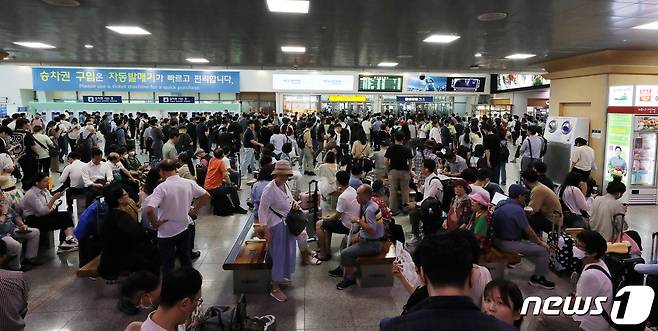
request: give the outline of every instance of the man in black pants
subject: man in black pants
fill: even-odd
[[[36,145],[33,135],[28,130],[28,120],[24,118],[17,118],[15,129],[11,135],[10,142],[13,147],[12,153],[18,158],[18,162],[23,172],[22,182],[24,187],[28,188],[31,184],[33,176],[37,173],[37,164],[36,153],[33,149]]]

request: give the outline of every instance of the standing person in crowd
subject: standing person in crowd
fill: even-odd
[[[13,145],[12,152],[23,172],[22,183],[24,187],[28,187],[32,184],[32,179],[38,168],[38,163],[34,149],[35,144],[34,136],[28,130],[28,120],[24,118],[19,118],[16,120],[15,129],[12,133],[11,142]]]
[[[262,165],[258,174],[257,181],[252,187],[251,196],[251,201],[253,205],[253,211],[255,219],[254,223],[260,223],[258,215],[258,210],[260,205],[260,201],[262,197],[262,194],[265,188],[274,178],[272,172],[274,169],[274,165],[270,164]]]
[[[279,158],[282,153],[282,149],[283,145],[287,142],[287,137],[282,133],[281,132],[279,127],[275,126],[272,130],[273,134],[270,138],[269,144],[270,143],[274,145],[274,153],[277,159]]]
[[[312,138],[312,129],[313,125],[310,121],[305,123],[305,128],[302,134],[302,138],[304,147],[303,152],[303,169],[305,175],[315,176],[316,174],[314,173],[315,163],[314,142]]]
[[[600,233],[607,242],[617,242],[622,232],[627,230],[627,223],[625,222],[626,206],[619,201],[626,191],[626,186],[621,181],[621,177],[617,177],[607,185],[606,190],[607,194],[597,197],[592,204],[592,214],[589,221],[590,229]]]
[[[157,166],[164,181],[154,189],[146,209],[149,222],[158,230],[158,246],[163,267],[163,271],[165,275],[174,270],[174,258],[178,257],[182,267],[191,266],[191,236],[188,229],[191,219],[190,215],[197,215],[200,208],[207,203],[210,198],[209,194],[193,181],[182,178],[176,174],[176,163],[170,160],[164,160]]]
[[[520,148],[520,152],[522,157],[521,162],[521,171],[524,172],[528,170],[531,165],[535,162],[540,161],[543,142],[542,138],[537,135],[537,127],[533,126],[529,126],[527,130],[528,136],[523,142]]]
[[[524,300],[522,292],[514,282],[500,279],[489,282],[484,289],[483,304],[483,311],[487,314],[520,330],[523,319],[521,312]]]
[[[43,129],[45,126],[45,124],[41,116],[41,113],[36,112],[31,122],[30,123],[29,128],[32,129],[36,126],[41,126]]]
[[[386,150],[385,159],[385,167],[389,170],[388,174],[390,187],[390,201],[389,201],[393,216],[397,215],[401,212],[401,208],[407,207],[409,200],[409,187],[411,163],[413,156],[409,148],[403,145],[404,138],[404,133],[398,131],[395,135],[395,144]]]
[[[58,211],[58,206],[55,202],[63,195],[60,191],[52,195],[48,189],[49,177],[44,173],[38,173],[31,178],[33,178],[33,182],[30,189],[26,191],[21,204],[25,223],[30,227],[39,229],[40,232],[45,234],[51,231],[60,230],[59,239],[60,243],[58,247],[57,254],[66,253],[78,250],[78,241],[73,235],[73,221],[71,215],[67,212],[62,212]]]
[[[556,228],[559,229],[562,225],[563,221],[562,208],[559,200],[552,188],[549,188],[539,182],[537,174],[532,170],[528,170],[522,176],[525,184],[531,191],[528,206],[533,209],[529,214],[529,222],[535,232],[539,234],[543,232],[549,233]]]
[[[43,132],[43,128],[37,125],[33,129],[33,135],[35,143],[33,149],[36,154],[37,160],[37,171],[39,171],[48,174],[50,173],[50,162],[51,158],[50,153],[50,148],[54,148],[55,146],[52,140],[47,136]],[[53,157],[57,158],[58,154]]]
[[[187,127],[185,124],[181,124],[178,128],[179,137],[178,141],[176,145],[176,149],[178,153],[187,152],[189,156],[193,151],[194,151],[192,141],[190,136],[187,132]]]
[[[116,138],[114,139],[114,143],[116,143],[117,147],[126,147],[127,141],[128,140],[125,121],[122,119],[118,119],[116,122],[117,127],[114,131],[114,135]]]
[[[29,286],[27,281],[24,277],[23,272],[0,269],[0,291],[2,294],[2,303],[0,306],[0,330],[24,330],[26,324],[24,320],[27,313],[29,294]],[[8,258],[8,252],[6,243],[0,239],[0,265],[4,265]]]
[[[175,131],[169,132],[169,140],[163,145],[162,150],[162,154],[163,160],[171,160],[176,161],[178,158],[178,152],[176,146],[179,141],[179,133]]]
[[[548,289],[553,289],[556,285],[544,277],[548,274],[549,245],[541,240],[529,224],[523,208],[523,204],[526,200],[527,196],[530,192],[522,186],[517,184],[512,184],[509,189],[509,198],[498,203],[493,214],[495,239],[494,240],[494,246],[503,251],[522,255],[527,258],[534,259],[535,269],[533,275],[528,283],[532,286]],[[525,236],[530,240],[523,240]]]
[[[292,274],[295,270],[296,252],[296,238],[288,229],[285,220],[290,211],[294,209],[299,209],[299,205],[294,201],[290,189],[286,183],[289,177],[293,175],[291,166],[288,161],[282,160],[276,162],[274,170],[272,172],[274,178],[264,189],[261,198],[258,211],[259,219],[259,223],[263,226],[269,247],[269,252],[273,262],[272,269],[272,287],[270,295],[279,302],[283,302],[287,300],[287,296],[281,289],[280,284],[289,282]]]
[[[70,128],[66,131],[66,135],[67,143],[70,145],[71,151],[75,151],[74,150],[76,144],[76,141],[78,138],[80,134],[82,128],[78,121],[78,119],[74,118],[73,118],[71,122],[71,124]]]
[[[36,260],[38,252],[40,232],[38,228],[31,228],[26,225],[19,214],[11,207],[11,203],[3,193],[0,193],[0,241],[3,241],[7,246],[8,253],[11,258],[7,266],[12,270],[29,271],[33,266],[40,265]],[[25,254],[23,254],[23,248],[25,248]]]
[[[494,132],[494,128],[488,124],[483,125],[483,130],[485,135],[483,139],[483,145],[485,152],[486,166],[491,169],[492,173],[491,180],[496,183],[499,183],[501,170],[500,169],[500,140],[498,136]]]
[[[409,206],[412,210],[409,215],[409,219],[412,229],[412,235],[411,242],[417,242],[420,237],[420,227],[423,213],[427,212],[418,207],[423,206],[423,202],[429,198],[435,198],[440,204],[443,200],[443,185],[436,173],[436,161],[429,159],[425,159],[422,164],[421,173],[426,178],[423,187],[423,199],[416,204],[411,203]],[[426,228],[429,225],[423,224]],[[438,225],[436,227],[438,230]]]
[[[585,180],[589,178],[592,170],[595,166],[595,156],[594,151],[591,147],[587,145],[587,140],[581,137],[575,139],[575,147],[572,152],[571,157],[571,167],[573,172],[577,172],[581,174]]]
[[[395,330],[436,330],[438,325],[443,330],[514,330],[513,327],[484,314],[473,302],[470,296],[473,273],[473,265],[475,261],[469,242],[463,234],[456,232],[452,232],[425,238],[419,244],[414,254],[414,261],[418,261],[421,280],[426,285],[429,297],[414,306],[400,317],[383,319],[380,323],[380,330],[384,331]]]
[[[255,127],[256,123],[253,119],[248,122],[248,126],[244,133],[243,138],[243,155],[241,155],[240,166],[240,173],[243,178],[247,176],[250,168],[252,171],[256,170],[255,153],[255,148],[257,147],[261,148],[265,146],[256,139],[256,134]]]
[[[149,143],[149,137],[150,139],[150,145],[151,153],[150,158],[157,160],[163,160],[163,147],[165,136],[162,130],[159,126],[157,119],[153,118],[149,121],[150,127],[148,130],[148,134],[146,144],[148,149]]]

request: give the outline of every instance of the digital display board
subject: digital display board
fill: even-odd
[[[441,92],[446,91],[447,77],[441,76],[434,76],[422,74],[418,75],[407,75],[407,92]]]
[[[359,75],[359,82],[358,91],[363,92],[402,92],[403,76],[385,75]]]
[[[497,92],[522,89],[543,88],[549,86],[550,80],[545,79],[539,74],[522,74],[513,73],[509,74],[502,74],[492,75],[492,89]]]
[[[480,77],[448,77],[446,87],[447,92],[484,92],[486,78]]]

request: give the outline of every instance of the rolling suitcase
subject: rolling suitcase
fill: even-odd
[[[319,196],[318,183],[316,180],[311,180],[309,183],[309,187],[308,191],[300,194],[300,208],[307,211],[307,226],[306,230],[309,237],[308,242],[317,240],[316,233],[316,223],[320,217],[321,213],[319,209],[320,205],[320,200]],[[313,190],[310,188],[314,186]]]

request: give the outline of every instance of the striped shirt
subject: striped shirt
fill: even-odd
[[[28,294],[29,290],[28,284],[23,276],[23,272],[17,271],[0,270],[0,302],[0,330],[23,330],[25,327],[24,317],[27,311]]]

